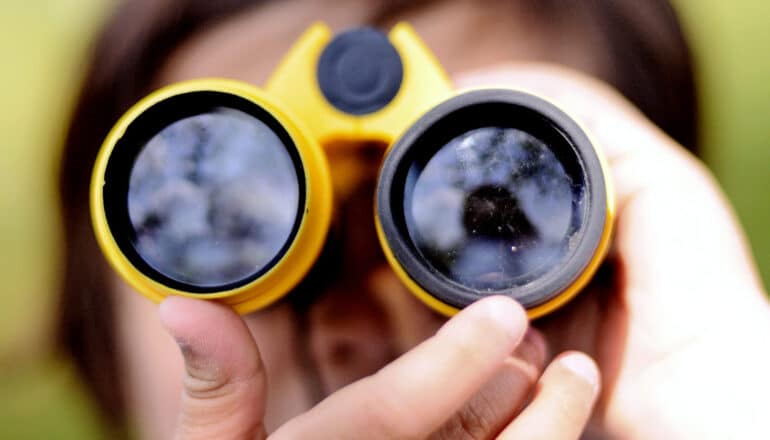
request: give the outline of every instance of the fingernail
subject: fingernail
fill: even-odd
[[[561,365],[593,386],[594,390],[598,390],[599,386],[599,375],[598,370],[594,362],[586,355],[578,353],[571,353],[561,357],[559,361]]]

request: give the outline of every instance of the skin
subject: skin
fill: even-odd
[[[385,265],[372,233],[349,252],[368,264],[344,274],[302,313],[285,302],[243,318],[218,304],[170,297],[158,308],[115,278],[120,356],[126,366],[129,404],[141,438],[261,438],[270,432],[274,438],[338,437],[343,438],[579,438],[598,398],[587,432],[595,438],[692,438],[761,437],[770,433],[762,398],[770,393],[766,372],[770,370],[770,355],[762,336],[770,331],[770,310],[740,230],[718,187],[704,167],[660,131],[612,89],[586,76],[555,66],[520,62],[543,59],[552,46],[509,1],[494,13],[485,2],[446,1],[406,10],[396,18],[411,22],[460,87],[503,85],[530,90],[555,100],[588,127],[608,158],[619,205],[615,244],[604,273],[569,306],[531,326],[518,304],[500,296],[480,301],[446,322],[414,299]],[[323,20],[338,30],[368,22],[375,12],[369,3],[295,0],[271,3],[210,28],[178,49],[158,76],[157,85],[204,76],[223,76],[261,85],[297,36],[314,20]],[[353,189],[369,181],[377,170],[370,157],[353,153],[330,156],[333,171],[354,163],[361,172],[335,174],[335,195],[342,205],[357,196]],[[582,69],[600,73],[601,58],[567,37],[580,56]],[[473,32],[481,26],[487,35],[512,35],[522,38],[484,38]]]

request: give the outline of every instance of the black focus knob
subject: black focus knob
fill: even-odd
[[[318,83],[324,96],[334,107],[348,114],[361,115],[376,112],[389,104],[399,91],[403,78],[403,66],[399,54],[384,34],[372,28],[365,27],[347,31],[338,35],[326,46],[319,60],[317,72]]]

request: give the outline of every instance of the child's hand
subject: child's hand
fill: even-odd
[[[584,123],[608,158],[617,197],[616,239],[605,272],[568,307],[536,323],[545,332],[554,350],[579,349],[594,356],[605,378],[594,425],[597,434],[626,439],[681,438],[770,438],[770,420],[767,416],[770,387],[770,310],[741,231],[716,183],[706,168],[652,124],[615,91],[593,79],[560,68],[534,65],[510,65],[458,78],[458,86],[509,86],[531,91],[552,99]]]
[[[527,333],[528,323],[524,311],[515,301],[502,297],[491,297],[475,303],[448,321],[435,335],[372,375],[353,383],[330,396],[309,411],[291,420],[270,436],[276,439],[346,438],[352,439],[488,438],[544,439],[578,439],[585,426],[599,390],[599,374],[593,361],[585,355],[573,352],[562,355],[542,372],[545,355],[544,341],[535,332]],[[176,434],[177,439],[249,439],[266,437],[263,421],[267,382],[257,346],[243,320],[230,309],[215,303],[171,296],[160,307],[162,321],[179,345],[184,356],[186,369],[182,407]],[[537,390],[531,402],[522,410],[536,383]]]

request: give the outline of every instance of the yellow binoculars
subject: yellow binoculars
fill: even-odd
[[[175,84],[154,92],[133,106],[114,126],[100,150],[92,176],[91,213],[98,244],[113,267],[134,288],[157,303],[170,294],[221,301],[243,314],[263,308],[289,293],[315,264],[325,243],[333,212],[331,174],[323,148],[336,143],[380,142],[388,145],[378,178],[374,204],[377,233],[387,259],[406,287],[427,305],[446,316],[487,295],[503,294],[522,302],[531,317],[541,316],[567,302],[591,279],[610,245],[614,205],[603,159],[582,127],[550,100],[504,87],[456,92],[439,63],[409,25],[401,23],[387,35],[370,28],[358,28],[334,35],[326,25],[316,24],[305,32],[263,88],[226,79],[202,79]]]

